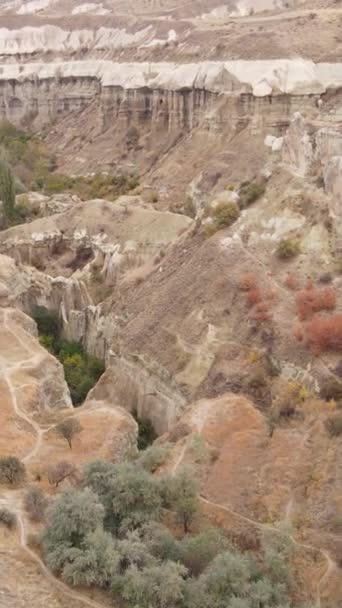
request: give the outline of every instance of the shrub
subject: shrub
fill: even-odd
[[[262,184],[258,184],[253,182],[245,185],[241,185],[239,192],[240,200],[240,206],[242,209],[247,207],[254,202],[260,198],[265,192],[265,186]]]
[[[337,314],[330,317],[324,317],[316,316],[306,323],[304,339],[307,346],[311,349],[314,354],[318,354],[325,351],[342,351],[342,314]]]
[[[126,136],[126,141],[128,149],[136,148],[139,142],[140,135],[138,129],[134,126],[132,126],[128,128]]]
[[[169,454],[171,445],[168,442],[163,444],[156,444],[152,445],[143,451],[136,462],[146,470],[152,473],[156,471],[160,466],[164,464]]]
[[[203,231],[206,238],[209,238],[215,234],[219,229],[219,227],[213,222],[209,223],[205,223]]]
[[[25,478],[26,475],[25,466],[18,458],[12,456],[0,458],[0,483],[9,483],[14,484],[22,482]]]
[[[334,379],[328,379],[322,386],[320,390],[320,394],[321,398],[327,401],[333,400],[338,401],[342,399],[342,383]]]
[[[214,224],[216,225],[218,229],[228,227],[234,223],[238,218],[240,213],[238,205],[233,202],[228,203],[220,203],[213,208],[211,212],[211,215],[214,220]]]
[[[49,335],[44,335],[44,334],[39,336],[39,341],[42,346],[52,353],[54,353],[54,340],[53,336]]]
[[[45,511],[47,507],[48,503],[47,499],[41,489],[34,487],[30,487],[26,492],[24,496],[24,504],[25,508],[28,513],[30,518],[34,521],[40,521],[44,519]]]
[[[325,423],[326,428],[331,437],[336,437],[342,435],[342,413],[337,413],[328,417]]]
[[[39,334],[45,336],[51,336],[54,341],[58,338],[60,330],[60,326],[58,314],[54,311],[51,311],[43,307],[36,307],[33,312],[32,316],[37,325],[38,331]]]
[[[307,319],[317,312],[324,310],[333,310],[336,305],[336,294],[334,289],[330,287],[327,287],[323,289],[316,289],[314,287],[301,290],[297,295],[296,301],[297,307],[297,313],[301,320]]]
[[[287,260],[292,258],[296,256],[300,253],[300,246],[298,242],[294,240],[287,238],[289,239],[283,239],[279,242],[276,253],[278,257],[282,260]]]
[[[0,508],[0,522],[8,528],[10,529],[13,528],[16,524],[17,519],[15,513],[12,512],[6,508]]]
[[[137,445],[139,452],[144,450],[153,443],[157,436],[152,424],[151,421],[145,418],[139,418],[137,412],[138,411],[133,411],[132,414],[138,425],[138,432]]]

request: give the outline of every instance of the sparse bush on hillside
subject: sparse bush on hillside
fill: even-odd
[[[321,386],[320,393],[321,398],[327,401],[333,400],[338,401],[342,399],[342,383],[337,380],[333,378],[323,382],[325,383]]]
[[[204,232],[207,237],[209,237],[216,233],[217,231],[228,227],[232,225],[238,218],[240,214],[239,206],[234,202],[230,202],[226,203],[222,202],[210,209],[210,216],[213,220],[209,223],[205,224],[204,228]]]
[[[298,406],[302,400],[302,388],[298,383],[289,382],[279,389],[277,394],[272,404],[272,421],[274,422],[293,417],[296,414]]]
[[[41,521],[44,519],[45,511],[48,505],[48,501],[46,497],[41,489],[36,487],[32,487],[27,489],[24,496],[24,504],[25,508],[28,513],[30,518],[34,521]]]
[[[265,187],[263,184],[259,184],[252,182],[241,186],[239,191],[240,203],[239,203],[241,210],[247,207],[260,198],[265,192]]]
[[[11,512],[9,509],[2,507],[0,509],[0,524],[2,524],[8,528],[10,529],[14,527],[16,524],[17,519],[15,513]]]
[[[211,216],[214,220],[214,222],[219,229],[223,228],[228,227],[234,223],[238,218],[240,214],[238,204],[231,202],[229,203],[219,203],[213,208],[211,212]]]
[[[0,458],[0,483],[5,483],[16,484],[24,481],[26,474],[25,465],[16,457],[11,456]]]
[[[288,260],[296,256],[300,253],[300,246],[298,242],[292,239],[288,238],[287,239],[283,239],[279,242],[276,253],[279,259],[284,260]]]
[[[102,198],[110,200],[114,200],[121,195],[125,194],[134,189],[139,185],[139,181],[137,177],[133,175],[118,175],[114,176],[100,173],[90,176],[69,177],[68,175],[57,173],[50,173],[46,171],[39,175],[36,179],[35,185],[36,189],[41,190],[46,194],[50,195],[67,191],[77,195],[84,200],[88,200],[94,198]]]
[[[138,129],[134,126],[132,126],[128,128],[126,136],[126,141],[128,149],[134,149],[138,146],[140,135]]]
[[[305,330],[304,340],[306,344],[312,351],[315,355],[329,350],[338,352],[342,351],[342,314],[337,314],[330,317],[324,317],[316,316],[306,323]]]
[[[305,320],[312,316],[315,313],[324,310],[333,310],[336,305],[336,293],[334,289],[330,287],[327,287],[323,289],[317,289],[313,287],[311,288],[307,288],[298,292],[296,299],[297,313],[301,320]]]
[[[342,413],[337,413],[332,415],[328,417],[325,423],[326,428],[331,437],[337,437],[341,435],[342,435]]]

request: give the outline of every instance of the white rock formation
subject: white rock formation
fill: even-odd
[[[99,80],[103,87],[121,87],[125,89],[137,89],[141,88],[170,90],[189,89],[201,89],[216,93],[239,93],[251,91],[256,97],[261,97],[286,93],[296,95],[323,94],[327,89],[335,89],[342,86],[342,64],[314,63],[308,60],[282,60],[273,60],[208,62],[181,64],[163,62],[157,63],[118,63],[106,60],[92,60],[44,63],[4,64],[0,66],[0,80],[25,82],[26,80],[37,81],[62,78],[91,78]],[[81,46],[94,45],[100,49],[121,45],[126,41],[137,44],[140,36],[145,37],[147,30],[131,35],[118,30],[114,31],[107,28],[99,28],[94,41],[94,33],[88,29],[81,32],[63,32],[54,26],[48,26],[48,35],[45,28],[24,28],[18,32],[1,29],[0,34],[0,54],[30,53],[47,50],[62,51],[66,45],[75,50]]]
[[[102,4],[90,3],[85,3],[83,4],[78,5],[72,9],[72,15],[83,14],[105,15],[111,12],[108,9],[104,8]]]

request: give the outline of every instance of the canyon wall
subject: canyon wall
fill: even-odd
[[[69,113],[79,113],[95,101],[98,108],[96,116],[99,128],[104,130],[115,121],[144,123],[148,120],[156,128],[182,128],[191,129],[224,98],[230,98],[233,109],[230,119],[234,119],[234,107],[238,103],[236,113],[261,115],[258,99],[264,99],[268,108],[265,113],[269,117],[270,105],[281,104],[280,114],[286,118],[303,104],[303,97],[311,107],[314,101],[329,90],[335,90],[342,87],[342,64],[315,64],[302,60],[280,60],[276,61],[254,61],[204,62],[196,64],[142,63],[121,64],[109,61],[84,61],[41,63],[3,64],[0,68],[0,116],[18,124],[27,123],[42,127]]]

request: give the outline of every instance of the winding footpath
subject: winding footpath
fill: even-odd
[[[325,584],[337,567],[337,565],[330,556],[328,552],[318,547],[297,541],[293,535],[288,535],[289,538],[296,547],[304,549],[313,553],[320,553],[326,562],[326,568],[317,584],[316,593],[316,608],[322,608],[322,591]],[[265,524],[263,523],[238,513],[228,506],[217,503],[200,494],[199,498],[200,502],[218,510],[224,511],[243,522],[247,523],[257,529],[264,531],[266,530],[279,535],[283,535],[286,533],[278,528],[269,524]],[[187,442],[185,442],[177,459],[172,468],[172,474],[175,474],[184,459],[187,447]],[[286,510],[292,508],[293,497],[291,495]],[[306,434],[303,443],[306,441]],[[289,517],[286,521],[290,521]]]
[[[7,311],[4,311],[4,327],[6,331],[13,335],[28,357],[19,363],[12,366],[8,366],[0,362],[0,372],[3,379],[6,383],[15,415],[31,427],[36,437],[35,443],[33,447],[22,460],[26,463],[35,456],[41,445],[43,435],[49,431],[54,425],[48,427],[43,429],[25,413],[20,409],[17,398],[15,389],[11,379],[11,373],[20,369],[30,368],[39,364],[42,355],[29,348],[27,344],[22,341],[19,335],[9,328]],[[0,498],[0,504],[6,506],[14,511],[16,515],[19,532],[20,545],[22,549],[38,566],[44,575],[52,584],[57,589],[67,598],[80,603],[91,608],[106,608],[106,606],[88,598],[81,594],[71,590],[67,585],[54,576],[35,552],[30,549],[27,543],[27,533],[25,519],[20,505],[21,501],[20,493],[14,490],[1,495]],[[16,388],[22,388],[23,385]]]

